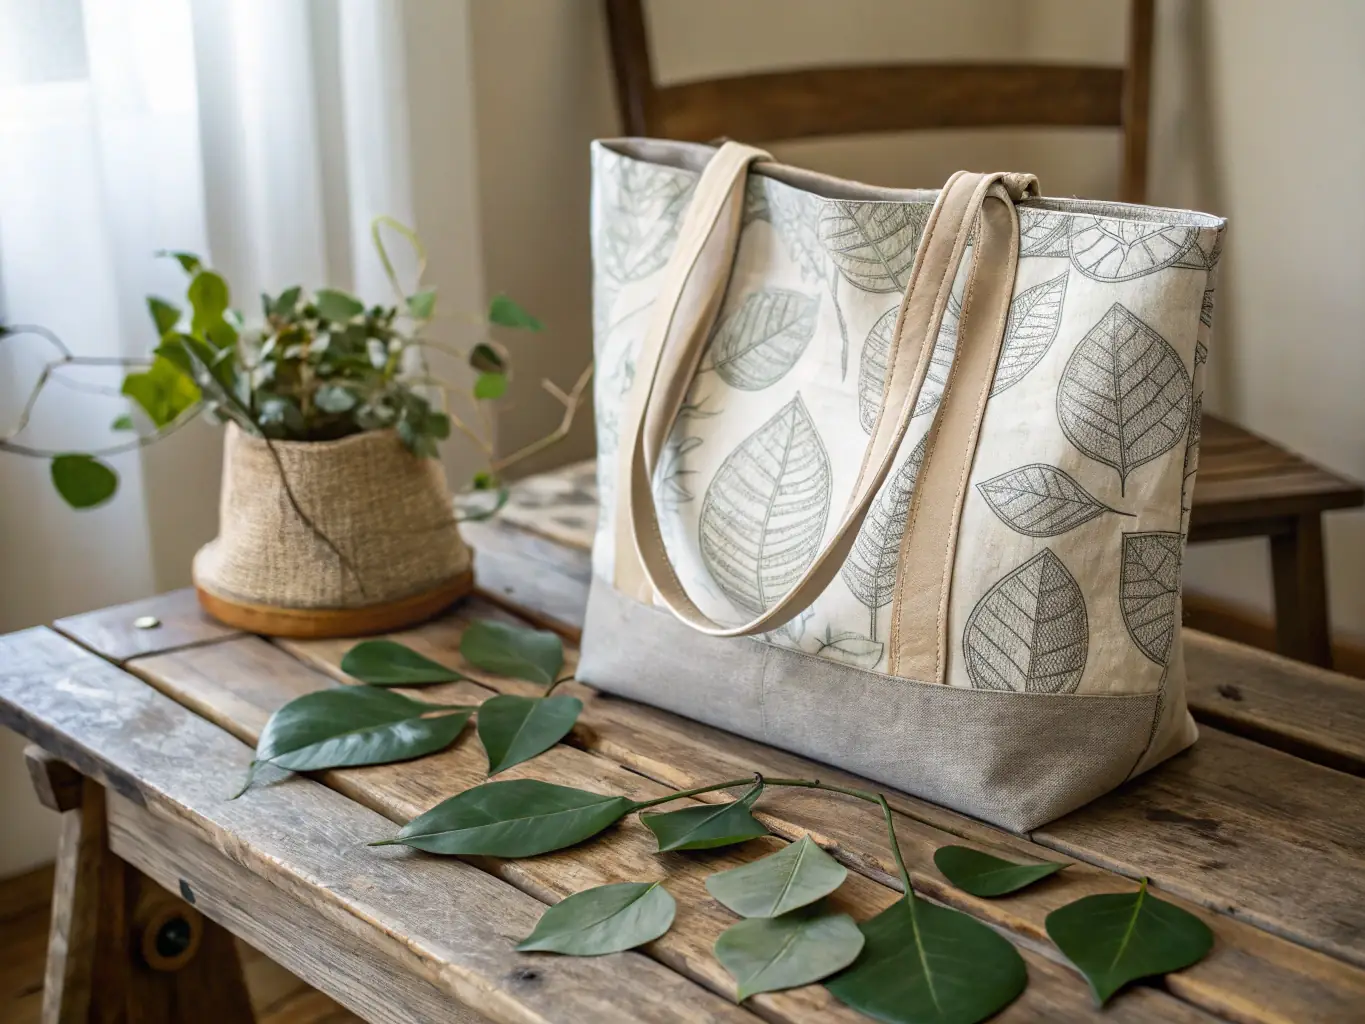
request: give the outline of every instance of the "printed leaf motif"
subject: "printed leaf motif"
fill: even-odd
[[[1214,308],[1214,295],[1216,289],[1211,287],[1205,290],[1202,297],[1201,304],[1200,320],[1203,325],[1211,328]]]
[[[530,935],[515,947],[520,951],[542,951],[581,956],[595,956],[624,951],[654,940],[667,932],[674,919],[677,903],[658,881],[651,883],[629,882],[603,885],[574,894],[546,910]]]
[[[1044,693],[1071,693],[1077,688],[1087,662],[1089,635],[1087,612],[1080,587],[1058,557],[1046,548],[999,581],[977,603],[966,624],[963,642],[966,666],[972,685],[978,689]]]
[[[1163,455],[1186,435],[1191,399],[1191,383],[1181,358],[1163,338],[1120,304],[1116,302],[1074,350],[1064,369],[1057,397],[1058,419],[1069,440],[1084,454],[1117,470],[1123,491],[1128,476],[1134,469]]]
[[[761,220],[771,223],[772,216],[765,188],[764,177],[751,173],[746,180],[744,203],[741,224],[742,228],[757,220]]]
[[[845,632],[831,636],[831,630],[827,625],[825,638],[817,639],[818,647],[816,651],[818,656],[842,662],[866,669],[873,669],[881,660],[884,650],[884,644],[862,636],[854,632]]]
[[[836,999],[880,1021],[896,1024],[978,1024],[1000,1011],[1023,992],[1029,979],[1025,962],[1012,944],[993,929],[966,914],[909,895],[858,926],[866,939],[862,953],[850,968],[825,983]]]
[[[892,601],[899,560],[900,548],[917,477],[923,462],[928,437],[927,433],[913,448],[900,468],[883,487],[872,504],[841,572],[844,581],[856,598],[869,609],[871,620],[870,640],[875,641],[876,612]]]
[[[1139,978],[1178,971],[1202,959],[1213,946],[1213,933],[1199,917],[1149,894],[1145,878],[1137,892],[1085,896],[1050,913],[1044,921],[1049,937],[1086,978],[1100,1006],[1126,984]]]
[[[1199,236],[1200,232],[1190,229],[1195,235],[1193,243],[1185,253],[1171,265],[1181,268],[1213,272],[1220,260],[1223,240],[1223,233],[1219,230],[1207,250]]]
[[[1019,864],[964,846],[951,845],[938,848],[934,854],[935,865],[953,885],[973,895],[990,898],[1015,892],[1062,870],[1067,865],[1056,862],[1047,862],[1032,864]]]
[[[727,456],[708,487],[699,518],[700,550],[706,567],[720,589],[739,608],[756,615],[772,605],[794,585],[816,555],[828,519],[831,500],[831,469],[829,457],[799,393]]]
[[[617,284],[641,280],[664,266],[676,240],[681,213],[690,200],[696,179],[683,171],[619,157],[615,173],[607,176],[608,184],[600,193],[605,208],[603,212],[598,269]]]
[[[1020,257],[1065,257],[1069,255],[1070,218],[1058,212],[1021,206],[1018,210],[1020,227]]]
[[[1192,502],[1189,493],[1192,479],[1198,468],[1202,430],[1202,403],[1203,393],[1195,398],[1192,406],[1184,458],[1181,497],[1181,507],[1182,515],[1190,510]]]
[[[1180,581],[1181,557],[1181,534],[1172,532],[1124,533],[1120,585],[1120,603],[1125,624],[1135,644],[1150,659],[1163,667],[1167,664],[1175,630],[1175,617]]]
[[[725,906],[744,917],[757,918],[773,918],[812,903],[837,889],[847,877],[847,869],[824,851],[807,834],[800,840],[758,860],[709,876],[704,883],[709,893]]]
[[[720,324],[712,341],[710,355],[711,365],[725,382],[740,390],[753,391],[764,389],[779,380],[796,364],[814,334],[819,301],[817,297],[781,289],[766,289],[746,295],[740,306]]]
[[[996,516],[1014,531],[1029,536],[1041,538],[1056,536],[1083,524],[1112,509],[1095,499],[1070,475],[1058,468],[1040,463],[1020,467],[979,483],[977,487]]]
[[[816,229],[823,203],[820,198],[796,188],[766,179],[764,183],[767,202],[767,216],[791,258],[797,265],[803,280],[814,282],[823,280],[825,276],[826,254]]]
[[[960,289],[965,287],[965,277],[960,277],[949,298],[930,359],[925,378],[912,415],[917,416],[932,411],[941,401],[954,360],[962,310]],[[971,257],[969,252],[962,257],[965,265]]]
[[[797,911],[775,918],[751,918],[737,923],[721,934],[713,946],[717,959],[737,981],[737,998],[740,1002],[757,993],[780,990],[813,983],[845,968],[857,958],[864,945],[864,935],[850,916],[816,907]]]
[[[1074,217],[1070,237],[1070,253],[1073,265],[1090,279],[1106,282],[1119,282],[1133,280],[1175,264],[1195,243],[1198,233],[1195,228],[1095,217]]]
[[[1056,338],[1060,325],[1068,275],[1065,271],[1055,278],[1030,287],[1013,298],[1010,306],[993,384],[990,395],[997,395],[1022,379],[1042,358]]]
[[[1207,363],[1208,357],[1208,346],[1201,340],[1196,342],[1194,365],[1197,366]]]
[[[874,428],[884,400],[885,380],[888,357],[900,308],[898,303],[880,316],[869,331],[863,346],[860,359],[858,385],[859,418],[862,428],[870,435]]]
[[[819,223],[819,237],[842,275],[851,285],[867,292],[904,292],[929,210],[928,206],[899,203],[857,203],[836,201],[827,203],[821,213]]]

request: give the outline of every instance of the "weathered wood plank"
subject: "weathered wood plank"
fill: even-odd
[[[200,608],[191,587],[128,603],[59,619],[53,624],[56,630],[105,658],[120,663],[132,657],[165,651],[242,635],[240,631],[223,625],[210,618]],[[156,618],[160,624],[151,628],[139,628],[134,622]]]
[[[499,520],[461,525],[461,532],[473,549],[476,587],[490,599],[514,611],[523,618],[540,626],[564,632],[566,622],[574,625],[568,632],[575,640],[580,633],[591,571],[586,553],[531,534]]]
[[[680,909],[672,931],[646,949],[657,960],[717,991],[733,994],[733,984],[710,951],[720,932],[735,920],[704,889],[704,876],[773,852],[781,842],[774,838],[701,855],[656,855],[653,836],[632,816],[593,846],[516,862],[479,858],[477,863],[540,898],[550,902],[594,885],[666,876]],[[289,698],[330,684],[330,679],[261,640],[246,637],[224,644],[139,660],[131,667],[165,692],[188,703],[246,740],[254,739],[271,711]],[[468,736],[448,751],[409,763],[321,773],[320,780],[360,802],[402,822],[444,798],[485,780],[486,760],[474,737]],[[642,799],[665,794],[667,789],[600,757],[561,745],[533,760],[503,773],[502,778],[530,777]],[[1085,1021],[1098,1019],[1078,979],[1060,964],[1026,947],[1032,982],[1024,997],[1000,1020]],[[754,997],[753,1008],[768,1020],[796,1022],[865,1020],[833,1000],[822,986]],[[1205,1014],[1153,988],[1139,988],[1118,998],[1104,1019],[1206,1020]],[[833,903],[860,919],[873,915],[897,897],[892,888],[855,873],[838,893]],[[438,702],[478,702],[495,691],[472,682],[422,688],[424,698]],[[860,806],[847,809],[875,825],[876,813]],[[214,688],[229,689],[218,705]]]
[[[1197,717],[1202,721],[1309,760],[1357,775],[1365,775],[1365,682],[1215,636],[1187,629],[1183,631],[1189,683],[1188,697]]]
[[[1217,910],[1241,915],[1248,904],[1262,914],[1292,914],[1302,940],[1331,947],[1337,917],[1357,913],[1326,900],[1309,899],[1307,913],[1293,905],[1299,860],[1269,861],[1250,845],[1236,857],[1240,872],[1228,865],[1211,893],[1199,864],[1164,858],[1122,871],[1130,877],[1147,874],[1162,888],[1191,897],[1187,908],[1205,917],[1220,939],[1215,955],[1166,981],[1172,991],[1201,1006],[1235,1019],[1286,1022],[1307,1019],[1351,1019],[1357,1006],[1365,1005],[1365,971],[1268,934]],[[566,690],[586,702],[572,741],[679,790],[758,770],[773,776],[817,777],[838,784],[869,787],[865,780],[670,714],[572,684]],[[1048,912],[1082,895],[1121,890],[1127,883],[1104,870],[1080,863],[1047,883],[1005,900],[979,900],[951,887],[931,865],[935,848],[964,838],[997,856],[1054,859],[1052,851],[906,795],[887,791],[892,805],[905,814],[896,824],[915,884],[927,893],[1029,939],[1046,941],[1043,922]],[[835,846],[835,855],[867,876],[893,885],[895,871],[878,822],[821,794],[787,790],[765,798],[769,827],[789,838],[808,830]],[[426,655],[459,667],[503,692],[535,693],[534,685],[485,675],[459,662],[458,641],[464,623],[481,612],[469,604],[446,618],[397,636]],[[290,650],[336,676],[347,641],[287,643]],[[1099,853],[1077,845],[1065,852],[1084,861],[1099,862],[1122,837],[1098,837]],[[1262,894],[1266,871],[1278,868],[1280,894]],[[1365,868],[1357,863],[1344,884],[1360,889],[1365,883]],[[1364,806],[1341,814],[1359,818]],[[195,660],[226,651],[196,653]]]
[[[24,750],[25,765],[39,803],[51,810],[61,813],[76,809],[80,805],[84,789],[84,779],[75,769],[49,754],[36,745],[30,744]]]
[[[364,842],[393,833],[392,823],[326,788],[302,779],[255,789],[237,802],[226,799],[250,762],[250,749],[146,684],[44,629],[0,637],[0,720],[150,813],[217,849],[285,895],[312,905],[372,955],[390,963],[395,978],[422,977],[456,1001],[496,1021],[749,1021],[753,1017],[635,952],[594,959],[540,957],[514,953],[514,943],[531,930],[543,906],[469,863],[364,847]],[[431,1019],[414,1006],[408,1019]]]
[[[420,977],[401,978],[401,965],[348,940],[347,933],[305,901],[293,898],[188,832],[114,793],[109,800],[110,846],[118,856],[166,888],[190,896],[196,909],[252,944],[276,962],[288,963],[295,974],[315,987],[329,991],[339,1002],[378,1024],[406,1024],[416,1012],[423,1021],[477,1024],[488,1019],[451,1000],[439,987]]]
[[[89,780],[82,780],[81,805],[67,813],[62,820],[52,893],[52,904],[43,989],[42,1024],[85,1024],[90,1014],[95,978],[102,883],[108,854],[105,827],[105,805],[103,789]]]

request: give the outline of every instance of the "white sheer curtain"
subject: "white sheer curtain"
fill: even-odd
[[[394,0],[0,0],[0,322],[46,324],[80,355],[142,355],[154,341],[143,296],[183,297],[184,277],[171,261],[152,258],[158,248],[186,249],[206,255],[234,286],[234,305],[252,316],[261,291],[326,282],[379,298],[382,277],[368,244],[368,223],[379,212],[410,220],[401,11]],[[219,434],[198,423],[161,443],[110,460],[122,478],[118,497],[105,507],[81,513],[66,508],[50,487],[47,462],[0,452],[0,632],[187,583],[190,554],[215,530]],[[89,388],[117,388],[119,373],[113,370],[65,375],[76,387],[49,384],[24,436],[35,447],[85,451],[119,440],[108,428],[123,403]],[[50,350],[38,337],[0,340],[0,431],[8,431]],[[5,821],[6,835],[23,838],[0,853],[0,877],[48,854],[50,822]],[[0,789],[7,805],[23,784],[12,737],[5,734],[0,759]]]
[[[174,263],[152,258],[158,248],[187,249],[205,254],[234,285],[234,305],[253,315],[260,291],[325,282],[379,296],[379,271],[366,239],[369,221],[377,212],[410,218],[401,37],[396,0],[0,0],[0,315],[5,322],[46,324],[83,355],[142,354],[153,341],[143,299],[148,293],[182,297],[184,280]],[[218,469],[215,431],[194,426],[164,443],[111,460],[123,479],[115,502],[91,513],[70,512],[51,492],[45,463],[0,452],[0,630],[185,583],[189,554],[213,532]],[[38,448],[86,450],[116,441],[108,426],[121,407],[117,399],[49,385],[25,436]],[[0,348],[0,428],[8,429],[49,350],[38,338],[8,339]],[[65,373],[80,385],[117,386],[118,374]]]

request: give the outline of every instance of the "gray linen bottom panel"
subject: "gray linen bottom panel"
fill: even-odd
[[[1123,782],[1146,746],[1158,695],[1053,695],[973,690],[911,681],[862,670],[747,638],[723,639],[699,634],[664,609],[638,604],[596,578],[591,587],[577,678],[591,685],[840,767],[1019,833],[1032,829],[1092,800]]]

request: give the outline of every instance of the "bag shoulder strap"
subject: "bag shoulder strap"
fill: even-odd
[[[679,242],[665,274],[642,350],[628,407],[622,469],[625,474],[619,502],[616,586],[637,599],[647,601],[655,594],[681,620],[706,635],[729,637],[756,634],[779,628],[809,606],[840,572],[875,496],[888,475],[907,430],[947,305],[955,271],[962,260],[976,216],[990,193],[1009,202],[1037,186],[1033,176],[958,172],[947,182],[930,213],[899,314],[888,362],[884,403],[865,451],[858,480],[841,522],[795,585],[770,607],[745,624],[728,626],[715,622],[691,601],[669,557],[660,532],[652,491],[652,471],[695,369],[724,295],[734,256],[748,164],[767,155],[730,142],[717,153],[703,173],[680,230]],[[977,248],[973,261],[976,272],[987,273],[997,263],[1013,268],[1013,259]]]

